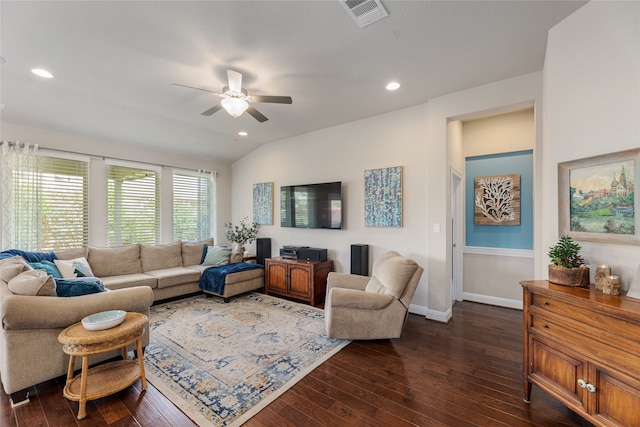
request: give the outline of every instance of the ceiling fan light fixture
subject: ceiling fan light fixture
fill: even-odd
[[[53,75],[48,71],[43,69],[33,68],[35,69],[31,69],[31,72],[36,75],[43,78],[47,78],[48,79],[53,78]]]
[[[248,108],[248,103],[244,99],[236,98],[226,98],[221,101],[222,106],[232,117],[236,118],[243,114]]]

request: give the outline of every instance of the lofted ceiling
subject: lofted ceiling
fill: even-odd
[[[0,65],[0,121],[46,128],[153,149],[233,162],[261,145],[316,130],[424,103],[434,97],[500,80],[542,70],[548,30],[583,5],[583,1],[415,1],[381,0],[389,16],[360,29],[337,0],[313,1],[10,1],[0,1],[0,55],[6,61]],[[251,95],[284,95],[293,97],[293,104],[252,104],[270,120],[260,123],[246,113],[235,119],[222,110],[208,117],[200,114],[221,101],[215,94],[171,85],[175,83],[220,92],[227,83],[227,68],[243,73],[243,85]],[[35,67],[48,69],[55,77],[46,80],[29,73]],[[399,90],[390,93],[383,88],[392,79],[402,83]],[[237,136],[238,131],[247,131],[247,137]]]

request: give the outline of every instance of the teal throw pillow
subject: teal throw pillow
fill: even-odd
[[[214,266],[225,265],[229,263],[229,259],[231,254],[231,248],[216,246],[209,246],[204,260],[202,265]]]
[[[42,260],[44,261],[28,263],[32,268],[38,270],[44,270],[47,274],[47,275],[51,276],[55,279],[62,279],[63,277],[61,273],[57,267],[53,262],[46,260]]]

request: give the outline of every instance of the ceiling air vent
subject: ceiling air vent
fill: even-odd
[[[389,15],[379,0],[341,0],[339,1],[358,25],[361,28],[381,19]]]

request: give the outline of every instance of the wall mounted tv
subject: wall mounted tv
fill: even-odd
[[[281,227],[336,229],[341,229],[342,223],[342,186],[340,181],[327,183],[287,186],[281,186],[280,192]]]

